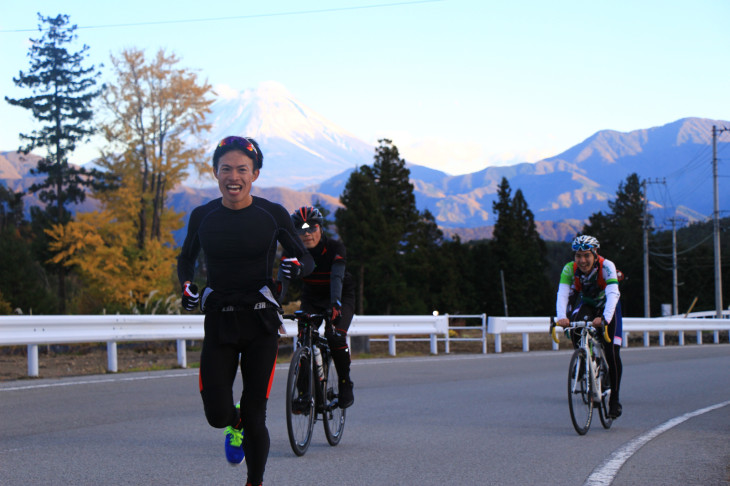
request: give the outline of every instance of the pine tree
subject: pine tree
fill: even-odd
[[[442,300],[452,289],[457,278],[438,279],[439,259],[443,256],[439,249],[443,236],[430,212],[419,213],[416,207],[413,187],[409,179],[410,173],[396,146],[384,138],[377,147],[373,166],[361,167],[352,174],[340,199],[345,207],[336,211],[337,227],[348,249],[348,263],[357,277],[359,293],[359,313],[397,314],[432,311],[437,302],[434,295],[440,295]]]
[[[611,212],[607,213],[600,212],[590,215],[588,224],[584,226],[583,233],[596,237],[601,247],[598,253],[614,262],[618,270],[624,273],[625,279],[620,285],[622,296],[621,300],[623,314],[631,316],[644,316],[643,238],[643,222],[646,202],[642,190],[642,184],[637,174],[633,172],[625,181],[620,183],[615,199],[608,203]]]
[[[493,209],[497,217],[492,244],[493,252],[504,278],[508,311],[510,315],[544,315],[549,313],[551,300],[549,280],[545,272],[546,266],[546,245],[537,232],[533,214],[529,208],[520,189],[516,191],[514,197],[510,198],[511,190],[507,179],[503,178],[498,188],[498,199],[493,204]]]
[[[366,303],[365,288],[366,272],[368,277],[372,268],[371,264],[380,252],[380,233],[387,224],[386,220],[380,208],[375,180],[372,170],[369,166],[363,166],[354,171],[351,175],[340,198],[344,208],[338,208],[335,213],[335,219],[338,231],[346,246],[348,257],[348,265],[356,279],[358,291],[357,314],[365,314]]]
[[[44,148],[48,155],[39,162],[32,174],[48,174],[42,183],[31,186],[30,191],[39,193],[40,200],[46,203],[50,221],[57,224],[65,224],[72,218],[66,208],[68,204],[83,202],[85,198],[84,186],[92,185],[97,174],[69,165],[69,157],[80,143],[87,140],[95,131],[91,123],[93,114],[92,103],[102,90],[96,89],[97,78],[100,74],[94,66],[86,68],[81,65],[87,55],[88,46],[84,45],[80,51],[70,53],[66,46],[76,39],[76,25],[69,25],[69,16],[45,17],[39,14],[39,31],[43,32],[41,39],[31,39],[32,44],[29,51],[30,70],[26,72],[20,71],[19,76],[12,79],[17,86],[32,89],[33,95],[25,98],[13,99],[6,96],[5,100],[9,103],[32,111],[34,118],[43,125],[29,134],[20,134],[20,138],[28,143],[19,150],[25,153],[37,148]],[[58,294],[62,313],[65,312],[66,292],[64,271],[58,268]]]

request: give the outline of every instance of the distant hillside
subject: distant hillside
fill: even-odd
[[[571,241],[581,230],[587,221],[571,220],[559,222],[543,221],[536,221],[537,230],[541,237],[546,240],[557,241]],[[477,240],[492,239],[494,226],[493,225],[473,228],[441,228],[446,238],[452,238],[458,235],[462,242]]]
[[[620,184],[634,171],[643,179],[662,181],[662,185],[649,193],[650,205],[656,218],[680,217],[690,221],[703,220],[712,213],[712,178],[708,176],[712,153],[711,142],[712,125],[730,126],[730,122],[693,118],[686,118],[663,126],[625,133],[607,130],[599,132],[559,155],[534,163],[523,163],[505,167],[488,167],[475,173],[455,176],[409,164],[418,207],[432,212],[441,226],[451,228],[476,228],[493,224],[492,206],[500,180],[504,177],[508,179],[513,192],[520,188],[537,221],[584,220],[597,211],[608,211],[608,201],[614,198]],[[308,189],[332,195],[340,194],[347,179],[341,175],[313,186]],[[730,208],[730,191],[721,179],[720,194],[720,208]],[[718,141],[718,154],[730,149],[730,136]]]
[[[662,126],[627,132],[603,130],[558,155],[533,163],[523,163],[505,167],[489,167],[470,174],[455,176],[408,162],[418,210],[430,210],[440,227],[467,240],[484,237],[495,222],[492,208],[499,182],[506,176],[513,192],[521,190],[535,218],[542,236],[547,239],[568,240],[592,213],[609,210],[608,203],[629,174],[635,172],[643,179],[653,181],[648,192],[650,207],[658,224],[674,216],[689,221],[705,220],[712,212],[711,143],[712,126],[730,127],[730,122],[697,118],[685,118]],[[211,153],[218,139],[229,134],[254,136],[261,141],[265,156],[264,167],[253,192],[282,203],[289,210],[318,200],[333,212],[340,206],[339,198],[351,173],[356,167],[373,162],[374,148],[359,140],[300,103],[279,85],[268,83],[255,90],[224,96],[215,104],[210,120],[214,127],[209,140]],[[13,190],[26,190],[36,179],[28,171],[37,164],[37,155],[24,157],[14,152],[1,152],[0,157],[0,180]],[[204,201],[218,196],[217,187],[197,188],[182,185],[170,193],[169,205],[185,213]],[[727,178],[720,178],[720,209],[730,208],[730,191],[727,187]],[[718,138],[717,155],[726,159],[730,149],[730,135]],[[40,204],[33,196],[27,196],[25,206]],[[93,207],[93,201],[88,201],[80,210]]]

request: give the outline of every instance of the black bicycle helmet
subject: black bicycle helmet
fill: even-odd
[[[316,227],[315,225],[323,226],[324,219],[319,209],[311,206],[303,206],[291,213],[291,218],[295,228],[298,232],[302,232],[307,229]]]

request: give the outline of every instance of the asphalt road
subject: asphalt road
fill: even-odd
[[[271,447],[265,485],[531,485],[636,484],[693,485],[729,484],[730,466],[730,345],[623,349],[624,374],[622,396],[624,415],[605,431],[596,416],[587,436],[578,436],[571,425],[566,395],[568,351],[364,360],[353,363],[356,402],[349,413],[342,442],[335,448],[329,446],[318,421],[312,444],[304,457],[296,457],[289,447],[284,416],[285,365],[278,368],[269,405]],[[244,484],[246,466],[229,467],[224,459],[222,431],[209,427],[203,415],[196,370],[170,371],[0,383],[0,485],[109,484],[201,485]]]

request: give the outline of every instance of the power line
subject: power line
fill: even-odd
[[[346,11],[370,9],[412,5],[441,2],[445,0],[414,0],[416,1],[385,3],[387,4],[366,5],[347,7],[336,7],[324,9],[294,11],[284,12],[273,12],[269,13],[209,18],[187,19],[159,21],[153,21],[130,23],[83,26],[77,26],[77,30],[117,28],[142,26],[189,23],[212,22],[270,17],[306,15]],[[37,29],[8,29],[0,30],[0,33],[37,32]]]

